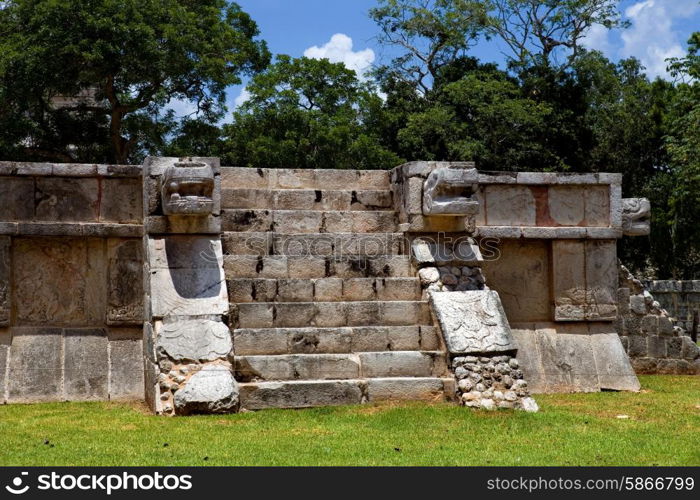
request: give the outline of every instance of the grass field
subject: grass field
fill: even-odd
[[[66,403],[0,406],[0,465],[438,465],[700,465],[700,377],[649,376],[641,378],[644,389],[641,393],[606,393],[563,395],[538,395],[541,411],[535,415],[512,411],[478,412],[447,404],[427,404],[373,405],[292,411],[276,410],[225,416],[202,416],[182,418],[166,418],[149,415],[142,406],[110,403]]]

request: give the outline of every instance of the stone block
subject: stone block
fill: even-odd
[[[585,307],[587,303],[586,271],[585,256],[585,243],[581,241],[560,240],[552,242],[552,268],[555,309],[555,321],[585,321]]]
[[[143,277],[143,256],[141,240],[110,239],[107,243],[108,275],[107,323],[111,325],[136,324],[141,324],[144,317],[143,302],[144,298]]]
[[[74,178],[45,177],[36,179],[36,187],[35,218],[39,221],[62,221],[81,222],[97,221],[99,216],[99,191],[98,180],[93,178]]]
[[[557,225],[566,226],[578,226],[584,224],[585,216],[585,189],[578,186],[551,186],[548,190],[548,208],[549,216]]]
[[[348,319],[349,315],[349,310],[353,305],[340,302],[324,302],[322,303],[316,303],[317,314],[313,319],[313,325],[320,327],[335,327],[350,324]],[[309,324],[300,324],[296,326],[306,326]]]
[[[630,298],[630,308],[633,313],[639,315],[645,315],[647,311],[645,300],[643,295],[632,295]]]
[[[2,202],[0,205],[0,221],[20,221],[24,220],[28,221],[34,219],[34,180],[31,178],[20,178],[0,177],[0,199]]]
[[[103,324],[105,320],[106,286],[106,278],[107,266],[105,262],[103,240],[78,238],[15,238],[14,243],[13,281],[15,285],[12,290],[17,323],[21,325],[69,325],[73,326]]]
[[[274,326],[279,328],[284,327],[309,326],[312,322],[318,316],[319,312],[316,304],[312,302],[303,302],[301,303],[280,303],[275,305],[274,310]]]
[[[263,302],[273,302],[278,299],[277,295],[278,287],[278,281],[273,279],[261,279],[254,281],[254,301]]]
[[[486,187],[484,191],[486,217],[487,225],[492,226],[536,226],[536,208],[535,199],[532,192],[528,187],[522,186],[492,185]]]
[[[373,209],[388,208],[392,208],[392,198],[391,191],[367,190],[369,191],[356,191],[353,200],[353,204],[356,203],[364,207]]]
[[[621,315],[625,315],[630,313],[630,289],[625,287],[626,288],[618,288],[617,295],[617,302],[618,310]]]
[[[665,316],[658,316],[658,323],[659,335],[668,336],[673,336],[674,333],[673,324],[669,317]]]
[[[591,369],[595,366],[595,359],[590,336],[586,334],[560,334],[555,331],[537,330],[537,346],[540,354],[547,392],[594,392],[600,389],[597,369]],[[623,350],[622,355],[626,356]]]
[[[376,295],[376,284],[374,279],[360,278],[355,279],[349,279],[344,281],[343,286],[343,299],[347,301],[369,301],[374,299]]]
[[[239,329],[233,330],[233,339],[234,351],[236,356],[254,355],[268,355],[285,354],[289,353],[290,348],[288,331],[284,329],[266,328],[262,329],[248,328]]]
[[[62,388],[63,381],[62,336],[62,330],[55,328],[13,328],[12,333],[12,342],[8,376],[8,402],[57,401],[63,399]]]
[[[351,405],[363,402],[364,396],[358,381],[342,380],[335,381],[298,381],[245,383],[240,385],[242,409],[255,410],[269,408],[303,408],[319,406]]]
[[[288,211],[277,211],[273,212],[273,227],[275,232],[284,234],[303,233],[317,233],[321,232],[324,212],[300,210],[290,210]]]
[[[314,299],[319,302],[330,302],[341,301],[343,294],[343,280],[338,278],[323,278],[314,280]]]
[[[439,378],[377,378],[369,380],[368,388],[369,402],[388,401],[412,400],[433,401],[442,401],[446,399],[443,380]]]
[[[391,377],[429,377],[433,375],[433,358],[430,354],[414,351],[406,351],[392,352],[387,351],[383,352],[363,352],[358,355],[360,360],[362,376],[366,378]]]
[[[615,332],[606,334],[596,334],[591,336],[591,342],[600,388],[604,390],[631,391],[639,391],[641,387],[623,347],[617,334]]]
[[[229,294],[229,300],[233,303],[241,303],[254,302],[253,298],[255,294],[254,289],[254,280],[246,278],[239,278],[227,280],[227,287]]]
[[[301,256],[297,257],[291,257],[288,261],[288,274],[289,278],[297,278],[306,279],[321,278],[328,275],[327,268],[326,259],[318,256]]]
[[[395,326],[431,324],[432,321],[428,304],[426,303],[414,301],[394,301],[390,302],[381,302],[380,313],[382,324]]]
[[[113,179],[101,179],[101,186],[100,213],[100,221],[105,221],[121,223],[139,223],[143,220],[142,198],[142,188],[140,179],[118,178]]]
[[[684,359],[691,360],[695,359],[700,358],[700,348],[691,338],[686,336],[682,336],[681,339],[682,344],[681,355]]]
[[[647,340],[645,336],[639,335],[630,335],[629,337],[628,352],[630,357],[647,357],[648,353],[648,349]]]
[[[324,214],[323,225],[325,231],[332,233],[349,233],[353,232],[353,218],[347,212],[328,212]]]
[[[608,186],[600,185],[598,186],[587,186],[584,191],[585,211],[585,226],[607,226],[611,224],[610,209],[610,189]]]
[[[232,351],[232,343],[230,330],[223,322],[205,319],[166,318],[166,320],[156,322],[156,349],[160,356],[165,356],[177,362],[192,361],[204,362],[219,359],[226,359]]]
[[[666,339],[655,335],[651,335],[647,337],[648,353],[649,357],[658,358],[663,358],[667,357],[667,350]]]
[[[677,358],[675,359],[681,358],[682,346],[682,337],[672,337],[666,339],[667,353],[668,358]]]
[[[219,364],[208,364],[190,378],[184,387],[177,391],[174,398],[175,409],[178,414],[185,415],[195,413],[228,413],[237,411],[239,404],[239,386],[227,365]]]
[[[498,293],[490,290],[484,291],[450,292],[431,292],[430,299],[432,310],[439,323],[448,351],[453,355],[459,354],[512,351],[516,348],[511,335],[509,326]]]
[[[421,296],[421,292],[420,281],[414,278],[382,278],[376,280],[377,299],[383,301],[406,300],[404,301],[419,300]]]
[[[273,212],[266,210],[225,210],[221,215],[223,231],[244,232],[267,232],[272,230],[274,226],[273,217]]]
[[[144,373],[142,335],[141,329],[109,329],[108,336],[110,353],[109,382],[109,400],[142,400],[144,396]]]
[[[441,332],[436,327],[430,326],[425,326],[421,325],[419,328],[420,344],[420,349],[432,351],[442,350]]]
[[[379,302],[354,302],[350,303],[347,303],[346,310],[347,324],[350,326],[368,326],[380,324],[381,320],[381,307]]]
[[[236,356],[236,378],[243,381],[260,380],[323,380],[354,379],[360,376],[360,363],[357,356],[348,354],[288,354],[290,355],[264,356]]]
[[[641,318],[641,328],[643,332],[649,335],[658,335],[659,325],[658,327],[658,322],[659,316],[649,314]]]
[[[276,174],[276,189],[300,189],[314,187],[315,171],[310,169],[309,170],[297,169],[277,169]]]
[[[239,304],[238,309],[238,328],[268,328],[273,326],[274,305],[269,303],[252,303],[248,304]]]
[[[108,396],[109,366],[108,341],[106,332],[101,329],[66,329],[64,333],[64,399],[76,401],[89,400],[106,400]]]
[[[482,263],[484,274],[488,279],[488,284],[490,288],[498,292],[508,319],[512,323],[521,323],[543,321],[548,321],[552,318],[551,305],[551,288],[549,274],[550,263],[548,243],[544,241],[528,240],[522,241],[504,240],[499,243],[497,250],[498,258],[486,260]]]
[[[278,281],[277,293],[278,295],[277,300],[281,302],[313,302],[314,296],[314,286],[312,281],[301,279],[283,279]]]
[[[422,215],[423,211],[423,178],[410,178],[406,184],[407,188],[407,191],[405,199],[406,207],[405,205],[406,212],[410,215]]]

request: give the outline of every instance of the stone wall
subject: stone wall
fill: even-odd
[[[126,166],[51,164],[0,162],[0,402],[19,402],[71,400],[143,399],[142,333],[143,311],[141,234],[142,230],[140,168]]]
[[[620,266],[620,277],[618,293],[620,312],[616,325],[623,344],[637,373],[644,374],[700,374],[700,349],[687,331],[677,324],[672,316],[639,280],[635,279],[624,266]]]
[[[700,330],[700,280],[647,280],[642,282],[645,287],[655,298],[674,320],[675,324],[681,327],[693,338],[697,341]]]

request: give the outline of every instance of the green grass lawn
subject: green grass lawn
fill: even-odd
[[[9,405],[0,407],[0,465],[316,465],[700,465],[700,377],[649,376],[641,378],[644,389],[641,393],[606,393],[536,396],[542,410],[536,414],[509,411],[479,412],[447,404],[410,404],[291,410],[274,410],[225,416],[203,416],[180,418],[154,417],[140,406],[109,403],[64,403],[33,405]]]

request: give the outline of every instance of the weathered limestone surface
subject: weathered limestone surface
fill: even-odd
[[[140,325],[143,321],[143,267],[142,244],[141,240],[126,240],[108,239],[109,291],[107,310],[107,323],[111,325]]]
[[[144,379],[142,333],[141,329],[110,329],[108,333],[110,346],[110,384],[110,400],[138,400],[144,398]]]
[[[552,324],[534,328],[524,328],[518,325],[513,328],[512,332],[518,346],[518,360],[532,393],[570,392],[593,392],[601,390],[619,390],[638,391],[640,386],[618,337],[612,333],[610,327],[593,327],[593,332],[586,324],[562,326]]]
[[[476,169],[448,168],[442,168],[434,169],[428,176],[423,186],[423,215],[447,215],[454,216],[475,215],[479,210],[479,202],[470,195],[476,190],[478,175]]]
[[[105,319],[105,306],[107,291],[106,266],[103,241],[99,239],[69,238],[60,239],[46,238],[16,238],[14,242],[13,283],[13,295],[17,325],[28,325],[103,326]]]
[[[637,373],[644,374],[700,374],[700,348],[678,321],[667,312],[656,299],[624,266],[620,266],[618,296],[620,312],[614,325]],[[693,296],[694,282],[686,282],[686,288],[692,290],[685,297]],[[682,288],[681,282],[667,282],[669,287],[662,288]],[[689,326],[693,327],[692,315]]]
[[[490,256],[485,255],[482,267],[488,286],[499,293],[509,322],[549,321],[551,317],[551,300],[550,263],[548,242],[528,240],[503,240],[490,248]]]
[[[66,398],[72,400],[104,400],[108,398],[109,363],[108,356],[108,342],[106,333],[102,329],[88,330],[65,330],[64,335],[64,390]]]
[[[510,333],[510,329],[497,292],[488,290],[482,291],[448,292],[431,292],[430,297],[432,309],[440,325],[448,349],[451,354],[478,353],[511,351],[515,349]]]
[[[180,414],[206,413],[225,413],[236,411],[239,405],[239,388],[228,366],[210,364],[205,366],[190,378],[184,388],[177,391],[174,398],[175,407]]]
[[[60,329],[54,328],[29,328],[25,329],[14,329],[12,343],[8,379],[8,402],[14,402],[55,401],[61,398],[62,374],[62,333]]]
[[[10,322],[11,308],[11,292],[10,288],[11,270],[10,254],[11,250],[11,241],[9,237],[0,237],[0,327],[8,326]]]
[[[622,227],[625,235],[630,236],[644,236],[650,234],[650,229],[651,207],[649,200],[645,198],[626,198],[622,200]]]
[[[227,326],[222,322],[205,319],[186,319],[177,317],[156,323],[156,348],[162,350],[167,356],[176,361],[182,361],[187,360],[204,362],[227,357],[232,349],[231,335]]]

